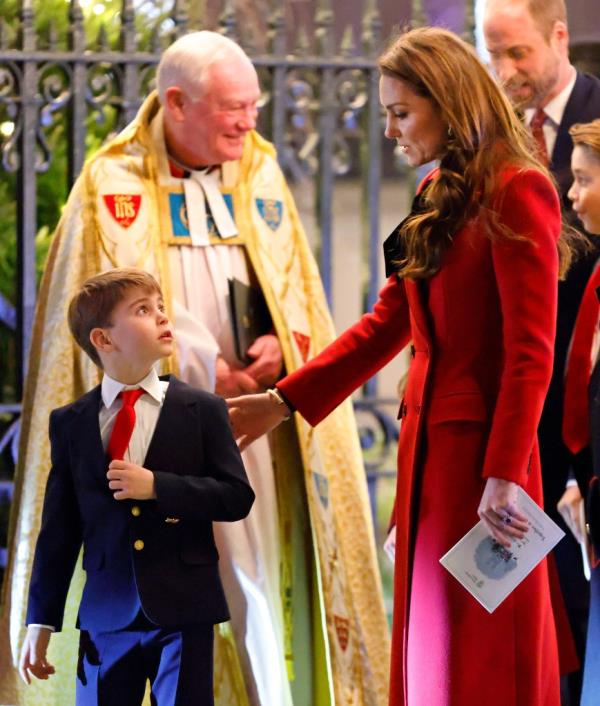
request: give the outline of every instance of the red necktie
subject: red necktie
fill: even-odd
[[[122,400],[122,406],[117,415],[115,421],[109,441],[107,449],[107,453],[112,460],[116,459],[123,460],[132,435],[133,430],[135,425],[136,417],[134,406],[139,397],[144,394],[144,389],[139,389],[124,390],[119,393],[119,396]]]
[[[597,325],[600,308],[596,290],[600,283],[600,267],[597,266],[590,278],[583,295],[574,327],[569,356],[567,362],[564,387],[563,424],[562,430],[564,443],[572,453],[577,453],[590,443],[588,387],[592,369],[591,355],[594,336]]]
[[[545,139],[543,130],[543,126],[547,118],[545,112],[540,108],[538,108],[535,113],[530,123],[530,130],[537,146],[538,156],[544,165],[548,166],[549,161]]]

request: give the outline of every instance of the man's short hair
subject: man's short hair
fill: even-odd
[[[96,365],[102,368],[102,363],[96,349],[90,339],[90,333],[95,328],[105,328],[112,325],[111,318],[115,307],[124,299],[126,292],[133,288],[140,288],[149,293],[157,293],[162,296],[160,285],[152,275],[142,270],[134,268],[116,268],[104,272],[87,279],[71,300],[68,311],[68,322],[70,331],[78,345],[83,349]]]
[[[530,15],[535,25],[545,39],[549,42],[555,23],[559,20],[567,25],[567,14],[565,0],[488,0],[488,5],[501,10],[505,5],[520,6],[526,9]],[[489,14],[493,15],[493,11]]]
[[[178,86],[190,94],[195,99],[200,97],[206,78],[208,68],[217,62],[230,60],[233,56],[252,63],[242,48],[232,40],[225,36],[211,31],[203,30],[183,35],[167,48],[162,55],[157,70],[157,88],[161,104],[165,103],[166,90],[172,86]]]
[[[526,0],[526,5],[533,20],[544,37],[549,41],[554,26],[557,21],[567,24],[567,12],[564,0]]]

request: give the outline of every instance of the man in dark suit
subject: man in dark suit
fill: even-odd
[[[158,283],[146,272],[124,268],[105,272],[86,281],[69,307],[69,324],[76,341],[104,372],[101,385],[65,407],[53,411],[50,417],[51,465],[29,590],[28,629],[20,660],[21,675],[28,684],[32,675],[45,680],[55,671],[45,658],[52,631],[61,629],[66,596],[81,544],[87,577],[79,609],[80,649],[76,692],[77,706],[134,706],[142,703],[147,678],[151,682],[154,701],[158,706],[213,704],[212,667],[213,625],[230,618],[218,570],[212,521],[235,521],[247,516],[254,498],[228,422],[225,402],[212,394],[192,388],[174,378],[159,380],[153,364],[172,353],[173,337]]]
[[[539,147],[541,158],[545,159],[558,184],[567,221],[573,220],[567,193],[572,181],[570,162],[573,145],[568,130],[575,122],[586,122],[600,116],[600,79],[578,72],[570,62],[568,52],[569,37],[564,0],[487,0],[483,26],[486,44],[494,70],[514,104],[521,109]],[[565,526],[557,508],[570,474],[576,466],[589,464],[589,449],[574,458],[562,442],[563,376],[568,347],[579,304],[597,255],[593,252],[579,258],[564,281],[559,284],[556,343],[553,375],[539,427],[539,436],[546,510],[561,526]],[[561,587],[580,660],[583,659],[589,590],[582,573],[580,550],[569,532],[555,552]],[[578,704],[581,677],[578,671],[570,679],[570,705]]]

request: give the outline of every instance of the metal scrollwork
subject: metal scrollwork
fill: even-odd
[[[36,157],[36,172],[45,172],[49,168],[52,156],[51,148],[48,141],[47,134],[55,124],[55,113],[64,109],[71,98],[71,71],[67,65],[60,63],[49,63],[42,66],[40,70],[39,87],[41,98],[41,106],[36,131],[36,137],[39,151]]]
[[[91,65],[88,69],[88,79],[86,89],[86,101],[92,113],[96,113],[95,122],[100,125],[105,123],[107,119],[107,107],[118,108],[121,102],[122,69],[116,64],[103,62]]]
[[[360,114],[367,102],[366,83],[364,73],[359,70],[348,69],[337,73],[335,81],[335,94],[339,128],[336,132],[334,144],[334,151],[332,156],[334,173],[339,176],[346,174],[350,171],[353,165],[352,160],[352,151],[348,140],[359,139],[362,134],[360,123]]]
[[[302,73],[298,70],[293,70],[288,73],[286,80],[285,108],[287,129],[286,136],[286,165],[292,173],[300,175],[314,175],[318,167],[318,160],[317,149],[319,137],[316,127],[316,117],[318,113],[318,102],[314,85],[317,81],[316,73],[307,71]]]
[[[354,407],[356,413],[360,440],[365,460],[365,466],[368,472],[374,472],[386,468],[393,468],[393,463],[389,462],[390,454],[394,454],[399,434],[398,423],[383,408],[380,404],[381,400],[372,399],[354,400]]]
[[[20,87],[22,74],[18,66],[11,62],[0,65],[0,127],[2,131],[0,135],[3,168],[9,172],[16,172],[20,165],[20,158],[17,147],[21,130]]]

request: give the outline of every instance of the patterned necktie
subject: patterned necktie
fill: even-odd
[[[589,280],[583,295],[574,327],[570,351],[567,363],[564,386],[563,423],[562,431],[564,443],[572,453],[578,453],[590,443],[590,431],[588,389],[592,368],[592,348],[600,307],[596,291],[600,283],[600,267],[596,267]]]
[[[531,133],[537,146],[538,156],[545,166],[548,166],[549,161],[545,139],[544,135],[543,126],[547,118],[545,112],[540,108],[538,108],[535,113],[531,121],[530,126]]]
[[[136,419],[136,415],[134,406],[139,397],[144,394],[144,390],[139,388],[138,389],[124,390],[119,393],[119,396],[122,400],[122,406],[117,415],[115,421],[109,441],[107,449],[107,453],[112,460],[116,459],[123,460],[132,435]]]

